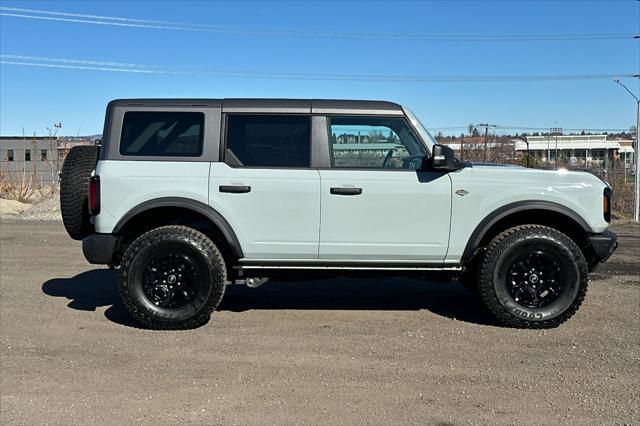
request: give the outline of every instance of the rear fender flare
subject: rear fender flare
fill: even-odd
[[[229,245],[234,256],[240,259],[244,257],[240,243],[233,229],[226,219],[216,210],[210,206],[201,202],[190,199],[178,197],[165,197],[146,201],[138,205],[130,210],[118,221],[113,230],[113,234],[118,234],[131,219],[144,212],[155,208],[168,207],[175,207],[184,208],[193,211],[202,215],[209,219],[219,229]]]

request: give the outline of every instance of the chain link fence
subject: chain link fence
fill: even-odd
[[[570,158],[564,153],[559,152],[556,159],[552,149],[550,159],[542,158],[520,151],[516,151],[514,143],[510,141],[503,142],[488,142],[486,149],[484,143],[452,144],[458,157],[466,161],[480,163],[509,164],[532,168],[547,170],[555,170],[561,168],[572,171],[588,172],[597,176],[610,184],[614,192],[612,209],[615,217],[625,219],[633,218],[634,202],[634,167],[629,158],[621,157],[612,151],[605,152],[603,156],[591,160]]]

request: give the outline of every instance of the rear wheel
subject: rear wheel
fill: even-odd
[[[89,235],[91,231],[90,215],[87,202],[88,196],[88,180],[95,168],[97,160],[99,148],[96,146],[75,146],[68,153],[63,164],[60,177],[60,201],[61,213],[64,225],[70,237],[76,240],[80,240]]]
[[[485,253],[480,270],[479,290],[482,300],[495,317],[506,325],[521,328],[553,328],[568,320],[579,308],[587,292],[588,275],[586,262],[579,248],[569,237],[554,229],[538,225],[525,225],[512,228],[498,235],[489,245]]]
[[[146,327],[154,329],[188,329],[197,327],[206,323],[221,300],[225,290],[226,270],[222,256],[212,241],[202,233],[184,226],[164,226],[145,233],[134,241],[126,250],[122,259],[119,277],[119,289],[122,300],[132,315]]]

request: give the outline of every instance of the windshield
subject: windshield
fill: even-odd
[[[427,148],[431,151],[432,147],[436,142],[435,140],[425,127],[422,124],[412,111],[405,107],[402,108],[409,119],[410,119],[411,123],[418,133],[421,139],[427,144]]]

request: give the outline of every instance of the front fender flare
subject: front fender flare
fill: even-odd
[[[561,214],[571,219],[583,228],[585,232],[592,233],[593,229],[580,215],[571,209],[563,205],[554,202],[538,200],[539,201],[521,201],[508,204],[501,207],[488,214],[476,227],[470,237],[463,253],[462,260],[467,261],[471,258],[486,234],[497,222],[506,217],[515,213],[528,210],[545,210]]]

